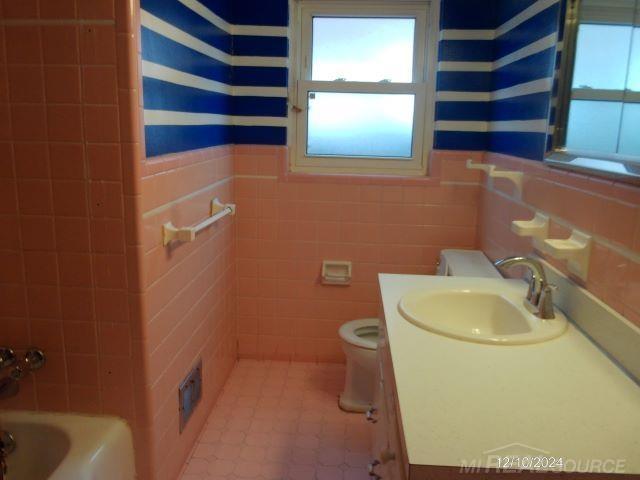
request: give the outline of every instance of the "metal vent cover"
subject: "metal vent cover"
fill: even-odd
[[[188,374],[179,386],[179,406],[180,432],[182,432],[198,404],[202,395],[202,361],[201,358]]]

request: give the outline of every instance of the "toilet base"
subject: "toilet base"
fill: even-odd
[[[373,406],[368,403],[360,403],[346,397],[344,393],[340,395],[338,403],[340,408],[344,411],[358,413],[365,413]]]
[[[339,405],[341,409],[351,412],[366,412],[372,405],[374,394],[376,359],[376,350],[363,349],[343,342],[343,348],[347,357],[345,381],[344,391],[340,395]]]

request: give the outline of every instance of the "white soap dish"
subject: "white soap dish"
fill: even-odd
[[[577,230],[574,230],[568,239],[550,239],[544,240],[544,251],[558,259],[567,260],[568,264],[568,270],[583,280],[587,280],[592,241],[592,237]]]
[[[468,159],[466,163],[467,168],[473,170],[479,170],[483,171],[489,175],[495,170],[496,166],[492,164],[474,163],[472,159]]]
[[[543,241],[548,238],[549,222],[549,217],[540,213],[536,213],[533,219],[528,221],[522,220],[516,220],[512,222],[511,227],[512,232],[521,237],[532,237],[536,247],[540,247]]]
[[[518,195],[521,195],[522,191],[523,178],[524,176],[522,172],[502,170],[498,170],[496,166],[492,164],[488,164],[474,163],[472,159],[467,159],[466,165],[468,169],[484,171],[491,179],[498,178],[503,178],[513,182],[517,190]]]
[[[510,171],[498,170],[494,170],[489,174],[490,178],[503,178],[513,182],[519,194],[522,192],[523,174],[522,172]]]

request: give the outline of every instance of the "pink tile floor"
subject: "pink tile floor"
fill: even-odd
[[[229,480],[246,479],[269,480],[365,480],[369,478],[365,467],[370,460],[371,425],[367,424],[362,414],[345,413],[338,408],[337,399],[344,382],[344,365],[240,360],[232,373],[207,421],[179,480]]]

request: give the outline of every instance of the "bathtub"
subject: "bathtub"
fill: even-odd
[[[16,448],[6,459],[8,468],[5,480],[135,480],[135,474],[132,437],[128,425],[122,420],[114,417],[22,411],[0,411],[0,429],[10,433],[15,440]]]

